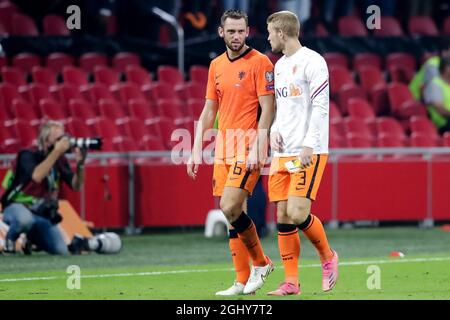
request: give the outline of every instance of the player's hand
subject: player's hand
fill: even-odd
[[[313,148],[305,147],[303,147],[301,152],[299,158],[301,162],[301,168],[303,169],[313,164]]]
[[[260,160],[258,154],[258,148],[256,147],[252,147],[247,158],[246,165],[247,171],[256,170],[258,170],[260,167]]]
[[[54,143],[54,150],[60,154],[61,155],[63,154],[70,149],[70,142],[68,138],[69,137],[63,137]]]
[[[270,143],[271,149],[277,152],[281,152],[282,150],[283,140],[281,134],[278,132],[271,132],[270,137]]]
[[[196,179],[199,165],[199,163],[197,160],[196,162],[192,159],[195,159],[191,156],[188,161],[187,164],[187,172],[188,176],[192,178],[194,180]]]

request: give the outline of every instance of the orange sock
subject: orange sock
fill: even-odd
[[[236,274],[236,281],[237,281],[245,285],[246,284],[250,274],[250,256],[246,247],[239,237],[237,236],[237,232],[233,230],[230,230],[230,234],[229,245],[233,263]]]
[[[319,218],[311,214],[310,214],[304,223],[303,223],[297,227],[302,231],[315,247],[320,257],[322,263],[329,260],[333,257],[333,253],[329,245],[324,228]]]
[[[231,224],[239,235],[239,237],[245,245],[253,261],[253,266],[263,266],[267,264],[267,260],[264,254],[259,237],[257,233],[256,228],[253,222],[249,216],[243,212],[242,212],[240,216],[233,222]]]
[[[249,228],[243,232],[239,233],[239,237],[245,245],[253,261],[253,266],[263,266],[267,264],[267,260],[264,254],[262,246],[258,235],[254,223],[252,222]]]
[[[298,263],[300,252],[300,238],[298,234],[298,231],[295,225],[287,224],[278,224],[278,242],[280,254],[285,271],[285,281],[293,284],[298,285]]]

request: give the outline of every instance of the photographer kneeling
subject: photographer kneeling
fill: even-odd
[[[64,154],[72,149],[69,138],[65,135],[63,123],[54,121],[48,121],[39,128],[38,147],[22,150],[18,153],[11,170],[7,174],[4,183],[8,187],[1,199],[4,215],[4,222],[10,226],[5,241],[5,252],[15,252],[15,243],[21,233],[26,233],[29,242],[35,244],[38,248],[53,254],[65,255],[69,252],[58,225],[62,218],[58,211],[58,196],[61,180],[75,190],[79,190],[84,180],[84,163],[88,149],[74,148],[76,163],[76,173],[72,171]]]

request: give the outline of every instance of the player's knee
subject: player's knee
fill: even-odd
[[[288,215],[286,210],[277,210],[277,221],[278,223],[289,224],[291,223],[291,220]]]
[[[240,203],[235,202],[227,200],[221,199],[220,206],[221,209],[229,221],[233,221],[237,219],[241,213],[242,211],[242,204]]]
[[[307,218],[310,212],[310,206],[306,204],[288,204],[287,211],[287,216],[296,224],[300,224],[304,222]]]

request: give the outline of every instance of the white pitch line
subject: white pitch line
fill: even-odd
[[[234,268],[224,268],[222,269],[208,269],[178,270],[160,271],[148,272],[128,273],[110,274],[88,275],[81,275],[81,278],[92,278],[90,279],[101,278],[126,277],[135,276],[153,276],[175,274],[201,273],[214,272],[234,271]],[[430,262],[450,261],[450,257],[437,257],[435,258],[417,258],[411,259],[385,260],[362,261],[344,262],[339,262],[339,267],[346,266],[365,265],[382,264],[405,263]],[[63,279],[67,277],[48,276],[46,277],[32,277],[18,278],[0,279],[0,282],[9,282],[32,281],[54,280]],[[307,268],[320,267],[322,264],[311,264],[307,265],[300,265],[299,268]]]

